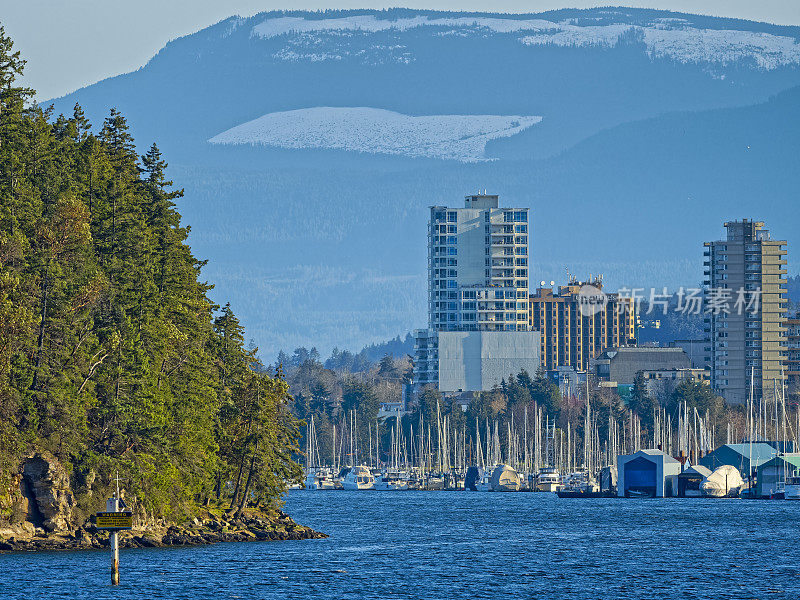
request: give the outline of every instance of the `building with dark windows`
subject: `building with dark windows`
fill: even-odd
[[[542,365],[547,371],[563,367],[571,367],[577,371],[586,371],[591,361],[607,349],[635,345],[636,332],[634,299],[614,293],[602,293],[602,279],[598,277],[588,282],[571,281],[568,285],[558,287],[557,291],[551,288],[539,288],[530,298],[530,327],[542,334],[541,347]],[[586,304],[587,292],[591,287],[599,291],[597,304]]]
[[[786,374],[790,390],[793,394],[800,392],[800,313],[796,313],[786,321],[787,329],[787,355]]]

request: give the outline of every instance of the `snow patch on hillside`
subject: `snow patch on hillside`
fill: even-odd
[[[541,121],[541,116],[454,115],[410,116],[386,110],[366,107],[316,107],[312,108],[271,113],[229,129],[211,138],[209,142],[215,144],[250,144],[292,149],[329,149],[456,160],[464,162],[486,161],[485,146],[490,140],[512,136]]]
[[[283,17],[268,19],[252,27],[251,36],[267,39],[294,34],[306,37],[298,43],[318,48],[304,53],[295,48],[273,55],[284,60],[312,60],[339,59],[352,54],[337,47],[337,52],[328,56],[317,47],[326,41],[318,36],[344,35],[356,33],[369,34],[391,30],[401,32],[420,27],[433,27],[446,28],[448,36],[485,33],[509,34],[524,33],[518,40],[525,45],[592,46],[615,47],[623,34],[631,33],[643,41],[650,56],[669,58],[683,63],[704,62],[727,65],[740,60],[753,59],[758,68],[768,70],[791,64],[800,64],[800,45],[795,38],[758,32],[733,30],[699,29],[680,19],[657,19],[645,26],[618,23],[602,25],[576,25],[573,19],[557,22],[540,19],[520,19],[497,17],[469,17],[431,18],[420,16],[391,20],[377,18],[374,14],[338,18],[322,19],[307,19],[300,17]],[[411,58],[406,56],[404,62],[410,62]]]

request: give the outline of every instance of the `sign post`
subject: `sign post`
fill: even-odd
[[[132,529],[132,512],[120,510],[124,507],[124,503],[119,496],[119,490],[117,487],[117,494],[111,498],[107,499],[106,512],[96,513],[96,525],[97,529],[110,531],[110,545],[112,552],[112,572],[111,581],[112,585],[119,585],[119,545],[118,532],[121,530],[128,530]]]
[[[110,544],[112,551],[112,572],[111,577],[112,581],[112,585],[119,585],[119,550],[118,529],[112,529],[110,533]],[[118,513],[119,503],[118,498],[114,497],[107,500],[107,512],[114,513]]]

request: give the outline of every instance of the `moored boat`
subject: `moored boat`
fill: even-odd
[[[543,467],[536,476],[535,491],[542,492],[556,492],[563,487],[561,481],[561,476],[555,468],[549,467]]]
[[[369,468],[365,466],[356,466],[347,469],[341,482],[343,490],[375,490],[374,477]]]
[[[738,496],[741,489],[744,485],[740,472],[736,467],[729,465],[724,465],[717,468],[700,483],[700,490],[704,497],[727,497]]]
[[[500,465],[495,468],[491,478],[491,490],[498,492],[515,492],[520,490],[521,485],[520,478],[515,469],[508,465]]]

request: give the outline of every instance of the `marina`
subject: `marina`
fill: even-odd
[[[684,403],[677,407],[675,418],[662,407],[654,407],[651,437],[642,430],[640,416],[629,410],[626,419],[601,421],[591,407],[589,383],[587,379],[582,422],[561,421],[561,427],[534,401],[531,419],[526,405],[518,419],[513,412],[505,416],[505,432],[499,419],[475,419],[474,426],[454,425],[449,414],[442,415],[438,403],[434,421],[427,424],[420,410],[416,425],[410,415],[367,423],[367,449],[364,453],[356,411],[350,413],[339,432],[333,425],[330,452],[331,464],[325,464],[312,415],[305,432],[305,480],[302,489],[313,491],[477,491],[554,493],[562,498],[651,497],[800,499],[800,455],[797,451],[800,411],[788,415],[784,389],[779,396],[776,388],[773,402],[748,400],[745,417],[739,431],[728,422],[726,430],[727,443],[717,445],[711,418]]]

